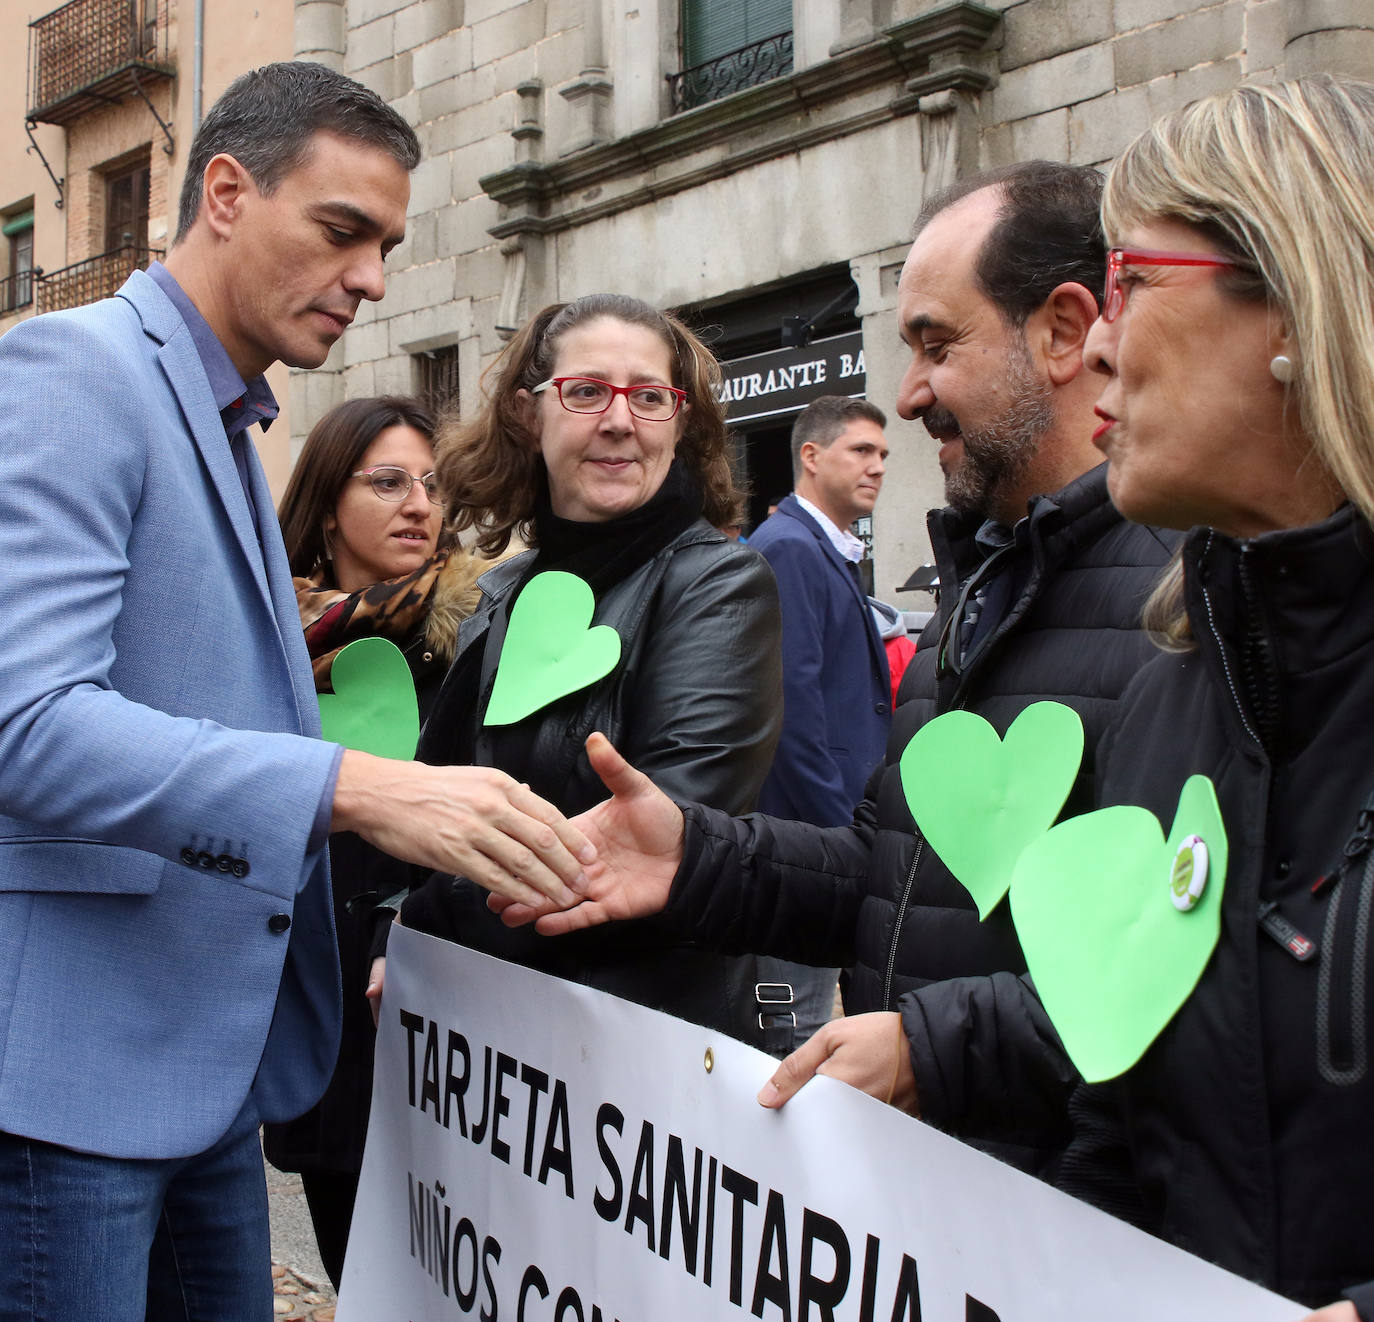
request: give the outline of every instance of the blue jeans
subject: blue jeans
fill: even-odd
[[[121,1159],[84,1153],[0,1132],[0,1322],[71,1322],[86,1318],[109,1322],[267,1322],[273,1315],[267,1199],[255,1108],[250,1100],[225,1134],[210,1150],[192,1157],[164,1160]]]

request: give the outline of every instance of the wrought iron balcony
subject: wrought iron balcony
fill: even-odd
[[[166,0],[74,0],[29,24],[28,121],[65,124],[95,108],[114,103],[131,91],[143,96],[144,85],[174,75],[174,66],[168,51]]]
[[[33,301],[36,272],[30,270],[0,279],[0,316],[20,310],[30,305]]]
[[[145,269],[154,260],[163,257],[164,251],[124,246],[46,274],[34,273],[37,293],[37,311],[41,313],[80,306],[114,295],[134,269]]]
[[[671,113],[676,114],[721,98],[738,91],[793,72],[793,33],[788,31],[737,49],[708,62],[668,76],[671,99]]]

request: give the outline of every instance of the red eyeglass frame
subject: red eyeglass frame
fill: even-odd
[[[655,382],[643,382],[626,386],[617,386],[598,378],[581,375],[553,377],[531,388],[530,394],[538,394],[553,386],[560,404],[566,411],[583,416],[594,416],[607,412],[612,406],[617,395],[624,396],[632,414],[643,421],[669,421],[676,417],[686,403],[689,395],[685,389]],[[598,410],[581,410],[571,408],[564,399],[562,393],[563,384],[569,381],[588,381],[604,386],[612,392],[605,408]],[[634,391],[646,388],[666,390],[673,395],[676,405],[672,413],[662,418],[647,418],[636,412],[630,402],[630,397]]]
[[[1235,259],[1217,254],[1115,247],[1109,250],[1101,315],[1104,322],[1111,323],[1118,317],[1127,300],[1119,282],[1120,271],[1127,266],[1170,266],[1226,268],[1240,265]]]

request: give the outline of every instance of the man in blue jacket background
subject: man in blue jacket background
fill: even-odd
[[[881,488],[887,451],[885,413],[864,399],[826,396],[813,401],[795,420],[791,441],[795,489],[751,537],[750,545],[766,557],[778,581],[783,631],[783,730],[774,762],[760,795],[760,812],[826,827],[848,825],[872,768],[881,762],[891,720],[890,680],[886,656],[858,570],[864,547],[849,525],[873,509]],[[791,984],[798,1044],[830,1018],[836,972],[778,962],[777,979]]]

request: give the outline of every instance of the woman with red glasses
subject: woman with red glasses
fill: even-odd
[[[1141,805],[1171,823],[1185,779],[1200,772],[1214,781],[1229,844],[1220,939],[1193,993],[1134,1068],[1075,1097],[1080,1135],[1065,1159],[1065,1186],[1133,1213],[1158,1234],[1345,1322],[1374,1319],[1374,1229],[1367,1212],[1374,1183],[1371,928],[1374,898],[1374,212],[1374,86],[1322,77],[1237,89],[1167,116],[1131,145],[1110,172],[1103,216],[1112,251],[1104,311],[1089,336],[1084,357],[1104,376],[1096,441],[1109,460],[1108,490],[1128,519],[1190,530],[1149,617],[1166,653],[1140,672],[1098,757],[1100,803]]]
[[[591,730],[606,730],[667,793],[740,813],[753,808],[781,729],[780,618],[773,576],[762,556],[718,532],[736,507],[716,361],[679,320],[629,296],[606,294],[546,307],[517,334],[491,372],[488,396],[468,420],[442,436],[435,470],[456,527],[475,529],[479,549],[497,554],[517,535],[533,548],[481,577],[481,605],[460,631],[457,655],[421,736],[421,761],[498,767],[570,815],[593,806],[605,792],[582,747]],[[761,1026],[755,960],[708,953],[639,923],[553,944],[529,929],[509,930],[486,907],[486,892],[468,880],[437,875],[424,880],[400,908],[403,923],[574,981],[583,982],[761,1045],[770,1045]],[[619,634],[621,656],[609,672],[550,701],[512,724],[487,723],[488,704],[506,652],[509,623],[531,581],[546,571],[564,571],[585,581],[595,602],[592,621]]]

